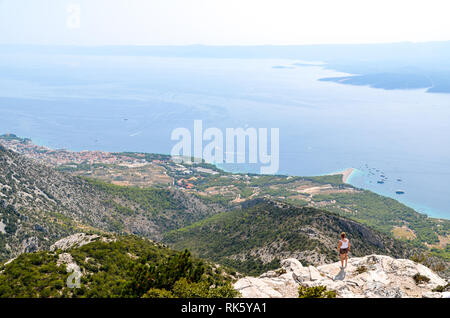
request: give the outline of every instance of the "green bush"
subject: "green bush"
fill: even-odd
[[[173,292],[177,297],[182,298],[205,298],[208,296],[209,288],[209,284],[205,281],[197,283],[190,283],[185,277],[176,282],[173,288]]]
[[[234,290],[230,283],[227,283],[221,286],[212,286],[206,281],[195,283],[189,282],[185,277],[176,282],[173,289],[173,293],[176,297],[183,298],[231,298],[236,297],[240,294]]]
[[[152,288],[143,295],[142,298],[175,298],[172,292],[162,289]]]
[[[327,286],[319,286],[309,287],[300,285],[298,289],[299,294],[298,298],[336,298],[336,292],[332,290],[328,291],[326,287]]]
[[[449,288],[450,290],[450,283],[449,283],[445,286],[438,286],[431,291],[436,292],[443,292],[448,290]]]
[[[427,277],[418,273],[414,275],[413,278],[417,285],[421,283],[426,283],[430,281],[431,280]]]
[[[362,266],[358,266],[355,271],[358,274],[363,274],[361,273],[367,272],[367,267],[363,265]]]
[[[47,298],[64,297],[79,297],[98,298],[121,297],[137,298],[141,297],[152,298],[160,298],[179,297],[190,295],[189,297],[236,297],[238,294],[229,283],[230,277],[211,264],[192,257],[189,251],[176,252],[167,248],[144,239],[128,235],[114,237],[115,241],[109,242],[98,240],[82,246],[68,250],[74,261],[80,268],[83,274],[80,288],[70,288],[65,284],[69,274],[64,265],[57,266],[60,251],[53,252],[47,251],[22,254],[9,264],[0,267],[0,298],[43,297]]]

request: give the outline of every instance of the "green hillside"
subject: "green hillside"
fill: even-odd
[[[231,286],[233,277],[227,274],[224,269],[207,262],[192,257],[188,251],[176,252],[156,243],[134,236],[108,236],[79,247],[69,248],[68,250],[44,251],[22,254],[8,264],[0,266],[0,297],[92,297],[96,298],[113,297],[232,297],[238,296]],[[67,265],[63,260],[68,258],[80,268],[81,276],[79,288],[70,288],[66,283],[71,273],[67,272]]]
[[[326,209],[332,212],[347,216],[357,221],[368,225],[376,229],[387,233],[391,232],[394,226],[407,225],[416,235],[416,241],[419,243],[427,243],[431,244],[439,242],[438,235],[446,236],[450,235],[450,220],[431,218],[424,214],[419,213],[399,202],[393,199],[376,194],[370,191],[365,190],[357,193],[339,193],[315,195],[312,199],[315,202],[328,202]],[[344,209],[356,212],[353,213],[344,212]]]
[[[118,186],[94,180],[75,177],[24,157],[0,146],[0,261],[7,260],[22,252],[29,252],[48,248],[50,244],[63,237],[81,231],[106,232],[135,234],[155,240],[159,240],[164,232],[182,227],[224,210],[213,204],[206,204],[200,199],[186,194],[176,189],[143,188]]]

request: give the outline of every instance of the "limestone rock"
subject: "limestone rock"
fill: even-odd
[[[79,288],[80,286],[80,280],[83,275],[82,272],[77,264],[73,259],[71,254],[67,253],[62,253],[58,255],[57,266],[61,266],[62,264],[66,265],[66,271],[69,273],[73,273],[67,277],[66,283],[69,288]]]
[[[239,280],[235,283],[234,288],[239,291],[240,291],[243,297],[268,298],[295,297],[297,293],[298,284],[294,280],[288,276],[282,275],[276,278],[264,278],[246,277]]]
[[[310,276],[310,280],[313,281],[322,279],[321,273],[313,266],[309,266],[308,269],[309,267]]]
[[[31,253],[36,251],[39,250],[39,242],[38,238],[33,236],[23,240],[21,246],[22,244],[22,252],[25,253]]]
[[[61,264],[69,265],[68,264],[74,263],[73,259],[71,255],[72,254],[66,253],[62,253],[58,256],[57,264],[58,268]]]
[[[77,233],[70,236],[64,238],[56,242],[50,247],[50,251],[54,251],[58,249],[60,249],[64,251],[74,247],[80,247],[84,245],[92,242],[99,239],[101,237],[97,235],[89,235],[85,233]]]
[[[281,266],[288,271],[292,272],[296,272],[295,271],[303,268],[302,264],[296,259],[294,258],[290,258],[282,261],[281,262]]]
[[[425,266],[406,259],[395,259],[389,256],[377,255],[368,256],[349,259],[347,267],[342,269],[340,262],[318,266],[303,267],[296,259],[286,259],[281,262],[281,270],[267,272],[259,277],[246,277],[237,281],[234,286],[245,298],[260,297],[297,297],[299,284],[310,287],[321,285],[326,286],[328,290],[335,290],[338,298],[396,298],[413,297],[446,298],[450,297],[449,292],[433,292],[432,290],[438,286],[445,286],[447,282]],[[417,284],[413,278],[416,273],[430,278],[428,282]]]

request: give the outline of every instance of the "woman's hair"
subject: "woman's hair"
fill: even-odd
[[[342,232],[340,236],[342,237],[340,238],[345,238],[346,237],[346,233],[344,232]]]

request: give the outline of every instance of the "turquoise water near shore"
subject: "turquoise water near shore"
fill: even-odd
[[[357,178],[357,175],[362,174],[362,171],[361,171],[357,169],[353,169],[352,173],[348,176],[347,181],[347,183],[351,184],[352,185],[353,185],[354,179]]]
[[[393,198],[402,203],[416,210],[426,214],[430,216],[441,218],[449,218],[446,212],[436,209],[434,209],[428,206],[420,204],[416,202],[412,202],[404,198],[404,194],[394,194],[396,190],[401,190],[401,185],[397,183],[395,187],[384,186],[386,182],[381,189],[377,187],[378,183],[374,183],[370,175],[366,172],[362,171],[358,169],[354,169],[354,170],[347,180],[347,183],[359,188],[370,190],[381,195],[387,196]]]
[[[426,214],[431,217],[449,219],[449,215],[443,210],[420,204],[416,201],[411,202],[402,195],[395,194],[395,190],[391,188],[384,189],[380,189],[380,187],[376,187],[374,183],[371,181],[371,177],[364,171],[354,168],[352,173],[348,177],[346,183],[358,188],[368,190],[384,196],[390,197],[421,213]],[[216,164],[216,166],[228,172],[239,173],[246,173],[250,172],[257,173],[257,168],[248,166],[246,167],[228,164]],[[300,175],[303,176],[329,175],[344,171],[345,169],[339,169],[334,171],[325,173],[308,175]],[[293,175],[288,173],[285,175]]]
[[[394,198],[419,211],[435,217],[450,218],[450,190],[447,185],[450,175],[450,94],[428,94],[421,90],[400,90],[392,91],[318,81],[319,78],[347,75],[318,67],[292,66],[297,60],[172,58],[107,56],[12,56],[2,55],[0,61],[0,133],[13,133],[50,147],[75,150],[132,151],[169,153],[175,143],[170,137],[174,128],[183,127],[193,131],[193,120],[202,119],[204,128],[214,127],[223,131],[230,127],[280,128],[280,157],[279,174],[306,176],[320,175],[353,167],[361,171],[351,175],[348,183]],[[259,165],[241,164],[234,167],[225,166],[226,170],[245,172],[259,172]],[[382,174],[387,178],[384,184],[377,184]],[[403,190],[406,194],[396,195],[395,190]],[[277,65],[290,67],[272,68]]]

